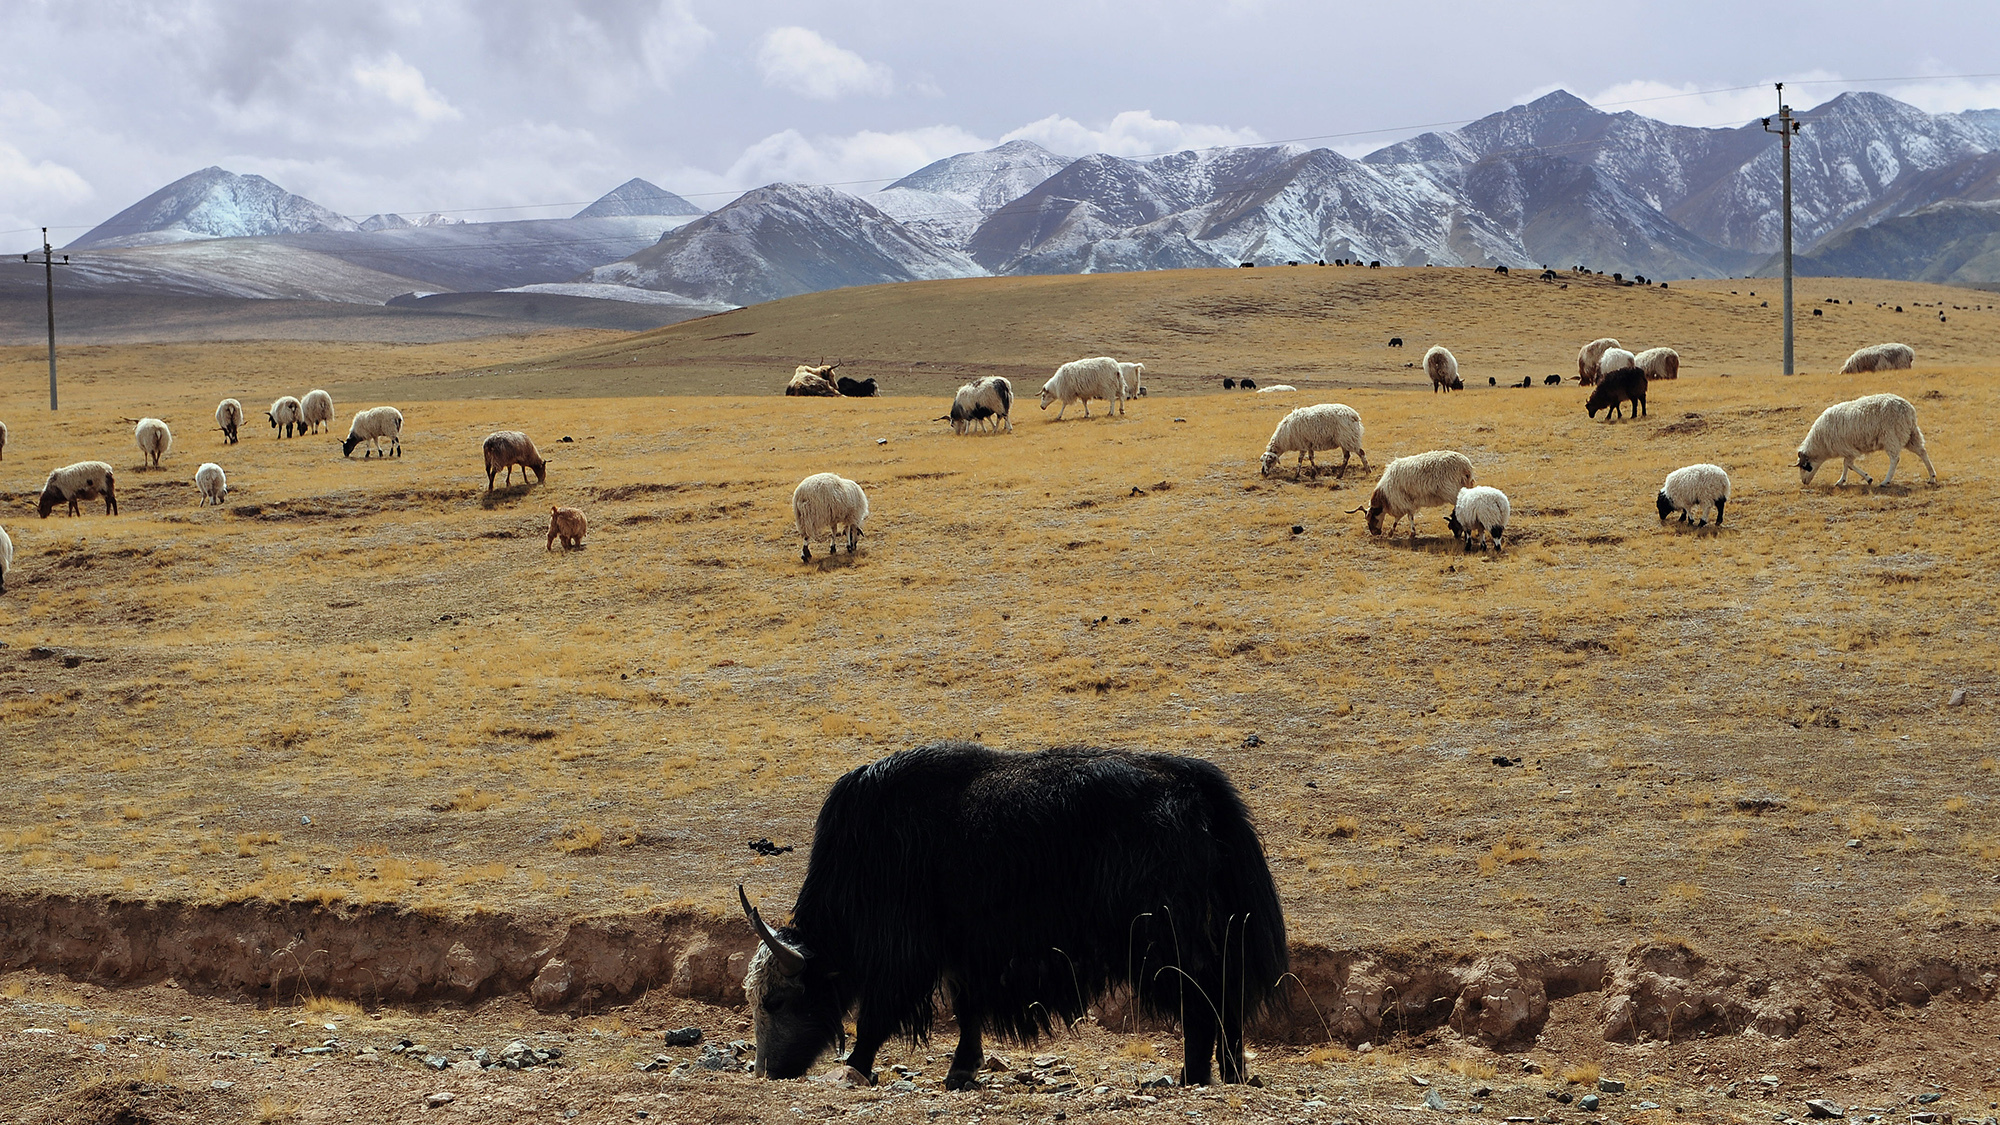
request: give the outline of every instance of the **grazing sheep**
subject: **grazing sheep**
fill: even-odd
[[[244,419],[243,409],[239,401],[233,398],[226,398],[219,403],[215,413],[216,420],[228,444],[237,444],[239,428]]]
[[[1630,351],[1619,347],[1614,347],[1605,350],[1600,358],[1598,380],[1600,380],[1611,372],[1634,366],[1636,358]]]
[[[1117,413],[1124,414],[1124,380],[1117,361],[1108,357],[1095,357],[1064,363],[1045,384],[1040,393],[1040,408],[1044,410],[1054,401],[1062,403],[1057,420],[1061,420],[1068,405],[1075,402],[1083,402],[1085,418],[1089,417],[1089,402],[1093,399],[1104,399],[1107,403],[1107,417],[1115,404]]]
[[[329,394],[321,389],[315,389],[308,392],[301,401],[302,421],[310,428],[310,432],[318,433],[323,425],[329,430],[336,419],[333,402]]]
[[[12,542],[4,528],[0,528],[0,593],[4,593],[6,576],[12,569],[14,550]]]
[[[1268,386],[1259,387],[1255,388],[1258,394],[1271,393],[1296,392],[1297,388],[1289,384],[1277,384]]]
[[[1586,402],[1587,412],[1592,419],[1600,408],[1607,411],[1607,422],[1623,416],[1623,403],[1633,402],[1635,419],[1646,411],[1647,381],[1646,373],[1633,365],[1605,372]]]
[[[1705,463],[1687,466],[1676,470],[1667,476],[1656,498],[1656,504],[1662,524],[1678,510],[1683,523],[1693,522],[1691,517],[1698,514],[1701,518],[1695,526],[1707,526],[1707,508],[1713,504],[1716,526],[1721,526],[1730,490],[1730,481],[1727,472],[1717,465]]]
[[[1842,367],[1840,374],[1848,374],[1910,369],[1914,363],[1914,350],[1907,345],[1896,343],[1883,343],[1862,348],[1851,354]]]
[[[581,547],[586,530],[586,517],[578,508],[551,506],[551,523],[545,551],[551,548],[560,537],[564,551]]]
[[[512,472],[517,465],[522,469],[525,484],[527,472],[531,470],[535,473],[537,483],[546,483],[546,463],[525,433],[518,431],[496,431],[485,437],[482,447],[485,467],[488,474],[488,492],[493,491],[495,479],[503,468],[506,472],[505,485],[511,487]]]
[[[4,450],[6,443],[8,432],[7,428],[4,422],[0,422],[0,461],[4,461]]]
[[[303,408],[299,400],[292,396],[284,396],[276,399],[267,413],[267,417],[272,427],[281,429],[281,438],[293,436],[295,430],[301,436],[307,432],[303,416]]]
[[[835,363],[817,366],[799,365],[784,392],[786,396],[818,397],[840,397],[840,392],[832,374],[839,364]]]
[[[1443,346],[1433,346],[1427,351],[1422,365],[1432,381],[1434,394],[1440,389],[1463,390],[1463,384],[1455,357]]]
[[[228,490],[226,476],[221,466],[213,462],[201,464],[194,477],[194,483],[202,496],[198,506],[204,506],[209,504],[220,505],[226,500]]]
[[[372,449],[363,455],[365,459],[380,452],[383,456],[401,456],[400,433],[403,421],[400,411],[390,406],[381,406],[359,412],[352,419],[349,434],[342,444],[343,456],[350,457],[353,448],[365,440],[372,442]],[[383,454],[381,443],[382,438],[389,438],[392,451]]]
[[[862,380],[855,380],[848,377],[840,377],[836,382],[836,389],[842,397],[875,397],[878,391],[876,380],[872,377]]]
[[[1849,470],[1860,472],[1867,484],[1875,483],[1869,475],[1855,466],[1854,459],[1867,453],[1887,450],[1890,465],[1882,484],[1890,482],[1902,451],[1915,452],[1924,462],[1934,482],[1937,475],[1925,447],[1913,404],[1895,394],[1875,394],[1830,406],[1815,420],[1797,454],[1802,486],[1809,486],[1818,467],[1834,457],[1842,458],[1844,468],[1834,487],[1844,484]]]
[[[854,553],[869,509],[865,494],[858,484],[832,473],[820,473],[805,478],[795,490],[793,501],[796,528],[802,539],[802,561],[811,561],[810,544],[813,539],[826,536],[833,540],[828,554],[838,554],[838,534],[845,532],[850,555]]]
[[[1666,347],[1655,347],[1639,353],[1634,357],[1633,365],[1644,371],[1648,380],[1670,380],[1678,378],[1679,356],[1674,349]]]
[[[963,435],[969,431],[975,423],[986,422],[996,429],[1003,424],[1007,431],[1012,432],[1010,413],[1014,397],[1010,381],[1003,377],[980,377],[960,387],[955,395],[949,418],[955,433]]]
[[[1446,517],[1448,525],[1454,536],[1462,539],[1467,552],[1486,545],[1483,539],[1499,550],[1511,512],[1509,500],[1499,489],[1486,486],[1461,489],[1455,501],[1453,512]]]
[[[1142,383],[1142,379],[1145,367],[1144,363],[1119,362],[1118,366],[1122,377],[1125,398],[1130,399],[1146,396],[1147,392]]]
[[[39,500],[38,511],[40,517],[46,519],[58,503],[67,503],[68,515],[79,515],[79,501],[101,496],[104,500],[106,515],[118,513],[114,475],[111,465],[100,461],[84,461],[57,469],[49,474]]]
[[[1607,337],[1597,339],[1585,345],[1578,353],[1578,365],[1579,381],[1584,385],[1592,385],[1599,379],[1602,370],[1601,361],[1603,355],[1608,349],[1619,348],[1620,344],[1616,339]]]
[[[1261,473],[1270,476],[1285,452],[1296,452],[1295,477],[1302,475],[1306,464],[1313,465],[1313,477],[1317,476],[1316,451],[1339,448],[1344,456],[1336,474],[1343,477],[1351,456],[1360,455],[1364,472],[1368,467],[1367,454],[1363,447],[1364,429],[1359,412],[1343,404],[1325,403],[1294,409],[1277,424],[1261,460]]]
[[[147,464],[154,468],[160,467],[161,458],[171,449],[172,439],[171,430],[164,421],[149,417],[140,419],[135,428],[135,440]]]
[[[1366,507],[1368,528],[1371,535],[1382,533],[1380,518],[1385,514],[1392,516],[1390,535],[1404,516],[1410,517],[1410,538],[1415,538],[1415,516],[1422,508],[1455,505],[1460,490],[1476,485],[1470,460],[1457,451],[1435,450],[1393,460],[1387,466]]]

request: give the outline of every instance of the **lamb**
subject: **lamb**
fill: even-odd
[[[805,478],[796,489],[793,498],[796,529],[802,538],[802,561],[811,561],[810,544],[813,539],[826,536],[833,540],[828,554],[838,554],[838,534],[844,531],[851,556],[855,551],[863,524],[869,513],[867,498],[858,484],[832,473],[820,473]]]
[[[243,409],[239,401],[233,398],[225,398],[218,406],[215,413],[216,420],[228,444],[235,444],[238,440],[238,430],[244,419]]]
[[[1465,551],[1469,552],[1483,545],[1482,538],[1487,539],[1496,550],[1500,549],[1511,511],[1509,500],[1499,489],[1486,486],[1461,489],[1455,501],[1453,512],[1447,517],[1447,523],[1455,537],[1463,539]]]
[[[306,432],[302,405],[298,399],[292,396],[284,396],[274,401],[266,416],[272,427],[282,429],[281,438],[293,436],[295,428],[298,435],[303,436]]]
[[[1144,363],[1119,362],[1118,366],[1122,377],[1124,394],[1126,399],[1146,396],[1147,392],[1141,383],[1145,367]]]
[[[1679,356],[1674,349],[1666,347],[1655,347],[1639,353],[1634,357],[1633,364],[1643,370],[1649,380],[1670,380],[1678,378]]]
[[[1426,352],[1422,365],[1432,381],[1434,394],[1440,389],[1463,390],[1463,384],[1455,357],[1443,346],[1434,346]]]
[[[102,461],[83,461],[54,470],[49,475],[39,500],[38,511],[40,517],[46,519],[58,503],[67,502],[69,516],[79,515],[79,501],[103,496],[106,514],[116,514],[118,510],[112,466]]]
[[[342,444],[343,457],[351,457],[352,449],[366,439],[372,443],[372,450],[364,455],[364,460],[378,452],[385,456],[401,456],[400,433],[403,421],[400,411],[390,406],[381,406],[358,412],[351,421],[350,433]],[[390,439],[391,453],[382,453],[381,438]]]
[[[495,478],[504,467],[506,474],[506,485],[511,487],[512,472],[517,465],[523,471],[524,485],[528,470],[535,472],[537,483],[546,483],[546,463],[530,439],[521,431],[497,431],[488,435],[483,441],[483,454],[485,467],[488,474],[488,492],[493,491]]]
[[[1261,394],[1268,393],[1277,393],[1296,392],[1297,388],[1289,384],[1276,384],[1273,385],[1256,388],[1257,393]]]
[[[1861,348],[1850,355],[1841,369],[1840,374],[1848,374],[1910,369],[1914,363],[1914,350],[1907,345],[1896,343],[1884,343]]]
[[[1887,450],[1890,465],[1882,484],[1890,482],[1902,451],[1915,452],[1924,462],[1934,482],[1937,474],[1927,453],[1913,404],[1895,394],[1876,394],[1830,406],[1814,422],[1797,454],[1802,486],[1809,486],[1818,467],[1835,457],[1843,458],[1843,472],[1834,487],[1844,484],[1849,470],[1859,471],[1869,485],[1874,483],[1866,472],[1856,467],[1853,459],[1866,453]]]
[[[1646,411],[1647,379],[1645,372],[1634,366],[1610,370],[1603,375],[1586,402],[1587,412],[1592,419],[1599,409],[1608,410],[1607,423],[1615,417],[1623,417],[1623,403],[1630,401],[1633,405],[1635,418]]]
[[[1691,517],[1698,514],[1701,518],[1695,526],[1707,526],[1707,508],[1713,504],[1716,524],[1720,528],[1730,491],[1730,481],[1727,472],[1717,465],[1704,463],[1679,468],[1667,476],[1656,498],[1656,504],[1662,524],[1677,511],[1681,513],[1681,523],[1691,523]]]
[[[1109,357],[1096,357],[1064,363],[1045,384],[1040,393],[1040,409],[1045,410],[1050,403],[1061,401],[1057,420],[1061,420],[1069,404],[1083,402],[1085,418],[1089,417],[1089,403],[1093,398],[1107,401],[1107,417],[1115,404],[1117,414],[1124,414],[1124,378],[1117,362]]]
[[[840,397],[840,392],[831,374],[840,365],[836,363],[817,366],[798,365],[784,392],[786,396],[819,397]]]
[[[6,576],[11,571],[14,552],[13,543],[4,528],[0,528],[0,593],[4,593]]]
[[[962,435],[969,432],[975,422],[990,421],[995,428],[1004,424],[1007,431],[1012,432],[1010,413],[1014,396],[1009,379],[995,376],[978,378],[961,386],[955,395],[949,418],[955,433]]]
[[[310,427],[310,432],[318,433],[323,425],[329,430],[335,419],[334,405],[330,395],[322,389],[315,389],[308,392],[301,401],[301,415],[302,423]]]
[[[1423,507],[1454,506],[1460,490],[1476,485],[1470,460],[1457,451],[1435,450],[1393,460],[1388,464],[1366,507],[1368,528],[1371,535],[1382,533],[1380,519],[1385,513],[1392,516],[1390,535],[1404,516],[1410,517],[1410,538],[1415,538],[1415,516]]]
[[[876,381],[873,377],[862,380],[856,380],[846,377],[840,377],[836,382],[836,389],[842,397],[876,397],[878,389]]]
[[[201,495],[200,506],[212,504],[220,506],[226,499],[228,490],[225,472],[218,464],[210,462],[201,465],[194,476],[194,482]]]
[[[1609,349],[1620,348],[1619,342],[1613,338],[1606,337],[1597,339],[1585,345],[1578,353],[1578,365],[1579,381],[1584,385],[1593,385],[1599,380],[1602,370],[1602,356]]]
[[[1344,457],[1335,475],[1343,477],[1352,455],[1360,455],[1364,472],[1368,467],[1367,454],[1363,447],[1364,429],[1360,415],[1353,408],[1337,403],[1325,403],[1294,409],[1279,422],[1272,435],[1261,460],[1261,473],[1268,477],[1286,452],[1296,452],[1295,478],[1303,473],[1304,465],[1313,464],[1313,477],[1317,476],[1316,451],[1340,448]]]
[[[581,510],[570,507],[560,507],[551,505],[551,523],[545,552],[552,547],[559,537],[565,551],[575,548],[581,548],[586,529],[586,518]]]
[[[146,464],[159,469],[161,458],[171,449],[172,439],[171,430],[164,421],[149,417],[140,419],[135,428],[135,438]]]

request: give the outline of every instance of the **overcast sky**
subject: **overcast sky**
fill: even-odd
[[[1060,152],[1141,155],[1217,144],[1300,139],[1357,155],[1432,125],[1476,117],[1555,89],[1686,125],[1732,125],[1772,111],[1771,79],[1787,79],[1801,109],[1848,89],[1878,89],[1933,111],[2000,106],[2000,76],[1941,82],[1911,78],[2000,70],[2000,24],[1992,1],[1887,4],[1858,0],[1796,5],[1724,3],[1329,3],[1324,0],[1012,0],[982,4],[868,0],[839,4],[749,0],[0,0],[0,245],[32,245],[17,229],[53,225],[58,245],[170,181],[209,164],[263,176],[343,213],[452,211],[472,220],[565,214],[635,175],[715,208],[746,188],[780,179],[832,183],[860,193],[942,156],[1025,136]]]

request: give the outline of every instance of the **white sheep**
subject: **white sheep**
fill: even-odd
[[[8,430],[4,422],[0,422],[0,461],[4,461],[4,450],[6,443],[8,434]]]
[[[1391,535],[1404,516],[1410,517],[1410,538],[1415,538],[1415,516],[1422,508],[1455,505],[1460,490],[1476,485],[1470,460],[1457,451],[1435,450],[1393,460],[1387,466],[1366,507],[1368,528],[1371,534],[1381,534],[1380,518],[1385,513],[1393,516],[1389,531]]]
[[[303,408],[299,400],[292,396],[284,396],[274,401],[267,413],[267,418],[273,428],[281,429],[280,438],[289,437],[296,433],[303,436],[306,432],[306,426],[303,420]]]
[[[1257,394],[1296,392],[1297,388],[1293,385],[1287,384],[1277,384],[1266,386],[1262,386],[1255,388]]]
[[[233,398],[225,398],[219,404],[215,413],[215,418],[225,438],[226,443],[235,444],[238,440],[238,431],[244,419],[243,409],[239,401]]]
[[[1649,380],[1668,380],[1677,379],[1680,360],[1678,354],[1674,349],[1666,347],[1655,347],[1636,354],[1633,360],[1633,365],[1641,369]]]
[[[1125,398],[1130,399],[1146,396],[1147,392],[1141,383],[1145,367],[1144,363],[1121,362],[1117,363],[1121,373]]]
[[[1909,346],[1898,343],[1882,343],[1858,349],[1848,357],[1841,370],[1840,374],[1848,374],[1911,369],[1914,363],[1914,350]]]
[[[1010,381],[1003,377],[993,376],[979,378],[962,385],[955,395],[949,418],[954,432],[962,435],[969,432],[975,423],[984,422],[996,427],[1004,425],[1007,432],[1012,432],[1010,413],[1014,396]]]
[[[1095,357],[1064,363],[1045,384],[1040,393],[1040,408],[1044,410],[1051,402],[1061,402],[1057,421],[1061,419],[1069,404],[1081,401],[1084,406],[1084,417],[1089,418],[1089,402],[1093,399],[1104,399],[1107,403],[1107,416],[1115,403],[1117,413],[1124,414],[1124,380],[1117,361],[1108,357]]]
[[[802,561],[811,561],[810,542],[823,535],[833,540],[828,553],[838,554],[838,534],[845,532],[850,555],[855,552],[863,524],[869,513],[867,498],[858,484],[833,473],[819,473],[805,478],[794,491],[793,502],[796,528],[802,539]]]
[[[329,431],[336,418],[333,401],[328,393],[321,389],[313,389],[306,394],[301,401],[301,416],[303,423],[310,427],[310,432],[318,433],[324,425]]]
[[[1603,369],[1601,360],[1605,350],[1622,347],[1616,339],[1607,337],[1594,340],[1584,346],[1578,353],[1578,375],[1580,383],[1587,385],[1593,385],[1601,375]]]
[[[1725,470],[1714,464],[1702,463],[1677,469],[1667,476],[1656,498],[1656,505],[1662,524],[1676,512],[1680,512],[1683,523],[1690,523],[1697,513],[1701,518],[1695,526],[1706,526],[1708,506],[1713,505],[1716,525],[1721,527],[1725,507],[1730,493],[1730,480]]]
[[[1433,393],[1441,389],[1462,390],[1463,386],[1455,356],[1447,349],[1441,346],[1432,346],[1424,356],[1423,367],[1433,383]]]
[[[1367,453],[1363,447],[1364,429],[1361,417],[1353,408],[1337,403],[1324,403],[1294,409],[1277,424],[1261,460],[1261,472],[1267,476],[1275,469],[1285,452],[1297,453],[1296,473],[1301,475],[1306,464],[1313,465],[1313,477],[1317,476],[1316,451],[1339,448],[1344,455],[1336,475],[1343,476],[1352,456],[1359,455],[1364,472],[1368,467]]]
[[[99,461],[85,461],[58,468],[49,474],[38,503],[38,515],[46,519],[58,503],[67,503],[67,515],[79,515],[79,501],[102,496],[105,502],[107,515],[116,514],[118,509],[115,493],[115,479],[111,464]]]
[[[211,462],[200,465],[194,477],[194,482],[201,495],[200,506],[209,504],[220,505],[226,500],[228,489],[225,472],[218,464]]]
[[[0,528],[0,593],[4,593],[6,576],[11,571],[14,553],[13,543],[4,528]]]
[[[135,440],[147,464],[155,468],[160,467],[161,458],[171,449],[172,435],[169,426],[160,419],[147,417],[140,419],[135,428]]]
[[[1855,466],[1854,459],[1867,453],[1887,450],[1890,466],[1881,483],[1890,484],[1901,453],[1906,449],[1922,458],[1934,482],[1937,474],[1928,455],[1913,404],[1899,396],[1885,393],[1866,396],[1827,408],[1813,424],[1797,454],[1802,486],[1809,486],[1818,467],[1836,456],[1843,460],[1843,471],[1835,486],[1844,484],[1849,470],[1860,472],[1866,482],[1873,485],[1873,478]]]
[[[1605,350],[1600,356],[1598,381],[1601,381],[1602,377],[1617,371],[1636,366],[1636,358],[1632,352],[1618,347],[1612,347]]]
[[[1499,549],[1511,514],[1511,507],[1507,496],[1499,489],[1487,486],[1462,489],[1458,492],[1453,511],[1447,518],[1447,523],[1455,537],[1462,538],[1467,552],[1484,545],[1482,538],[1489,540],[1494,549]]]
[[[364,459],[378,452],[385,456],[401,455],[400,432],[404,420],[399,410],[389,406],[381,406],[358,412],[351,421],[350,433],[342,444],[343,456],[351,456],[352,449],[365,439],[372,442],[372,450],[364,455]],[[390,439],[391,451],[383,454],[380,443],[383,438]]]

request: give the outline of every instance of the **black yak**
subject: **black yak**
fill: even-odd
[[[1604,409],[1619,417],[1623,417],[1623,402],[1632,401],[1635,419],[1646,410],[1647,380],[1644,371],[1637,367],[1626,367],[1616,371],[1605,373],[1586,402],[1587,413],[1594,419],[1597,410]]]
[[[875,397],[878,391],[876,380],[872,377],[862,380],[857,380],[847,377],[839,377],[836,382],[836,388],[842,397]]]
[[[1243,1022],[1268,1004],[1287,965],[1284,919],[1261,844],[1238,793],[1221,770],[1205,759],[1080,747],[1017,754],[949,740],[902,752],[849,772],[834,784],[819,814],[810,858],[791,924],[773,932],[738,889],[761,944],[744,980],[755,1026],[757,1074],[780,1079],[800,1076],[839,1038],[847,1012],[856,1011],[856,1038],[846,1064],[871,1083],[877,1051],[892,1034],[927,1040],[938,990],[949,995],[961,1032],[945,1082],[952,1090],[971,1085],[984,1059],[982,1030],[1025,1042],[1084,1015],[1087,1007],[1117,984],[1131,986],[1142,1011],[1183,1021],[1185,1083],[1207,1084],[1218,1055],[1223,1082],[1244,1081]]]

